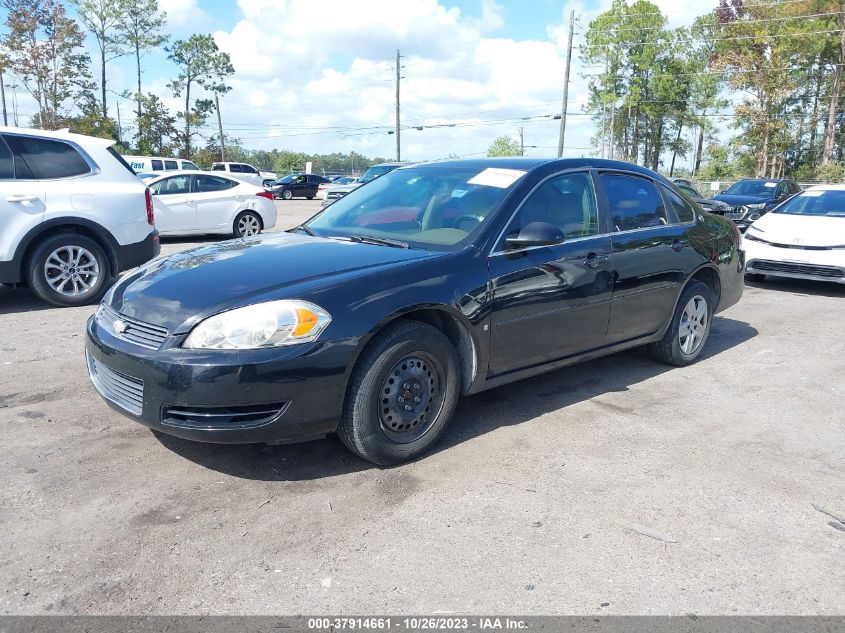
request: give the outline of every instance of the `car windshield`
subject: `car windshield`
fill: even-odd
[[[773,197],[775,191],[777,186],[777,182],[760,180],[745,180],[736,183],[724,192],[725,194],[738,195],[749,195],[769,198]]]
[[[351,192],[330,205],[320,214],[307,223],[307,229],[320,236],[353,238],[362,236],[397,241],[409,247],[443,249],[450,250],[469,238],[491,217],[492,213],[513,185],[502,187],[503,183],[482,177],[478,168],[430,165],[393,171]]]
[[[396,169],[397,166],[384,165],[380,166],[374,166],[369,168],[360,178],[360,182],[366,183]]]
[[[295,177],[294,175],[289,175],[284,177],[277,180],[274,184],[286,184],[292,182]]]
[[[781,214],[841,217],[845,217],[845,190],[811,190],[803,192],[787,201],[773,212]]]

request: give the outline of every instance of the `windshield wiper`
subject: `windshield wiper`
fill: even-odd
[[[409,249],[410,245],[406,242],[398,240],[356,234],[350,236],[348,240],[355,242],[372,244],[397,248]]]
[[[298,230],[304,232],[310,236],[320,236],[306,225],[303,224],[295,227],[291,230]]]

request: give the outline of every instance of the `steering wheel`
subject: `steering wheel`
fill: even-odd
[[[453,220],[452,225],[453,227],[458,228],[463,221],[468,220],[479,224],[484,221],[484,217],[479,215],[473,214],[463,214],[458,216]]]

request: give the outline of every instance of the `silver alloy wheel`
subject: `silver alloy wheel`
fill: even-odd
[[[246,214],[238,220],[238,234],[243,237],[256,235],[260,232],[261,228],[260,222],[256,216],[251,214]]]
[[[691,355],[696,352],[703,342],[708,327],[708,309],[706,300],[700,295],[696,295],[689,300],[685,307],[681,317],[678,333],[679,344],[682,352],[687,355]]]
[[[46,281],[53,290],[64,296],[81,296],[91,292],[96,285],[100,275],[99,265],[94,255],[83,247],[72,245],[67,245],[54,250],[46,259],[43,270]]]

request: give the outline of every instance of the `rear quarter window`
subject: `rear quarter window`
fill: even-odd
[[[11,151],[5,142],[0,138],[0,180],[10,180],[15,178],[14,165],[14,159]]]
[[[176,170],[180,167],[178,167],[178,162],[174,160],[165,160],[164,163],[165,170]]]
[[[78,151],[74,147],[67,143],[55,140],[30,137],[21,137],[9,135],[5,137],[8,144],[15,158],[15,164],[19,161],[25,165],[32,178],[39,179],[59,179],[83,175],[91,172],[91,167]],[[22,169],[16,169],[16,177],[21,178],[26,177]]]

